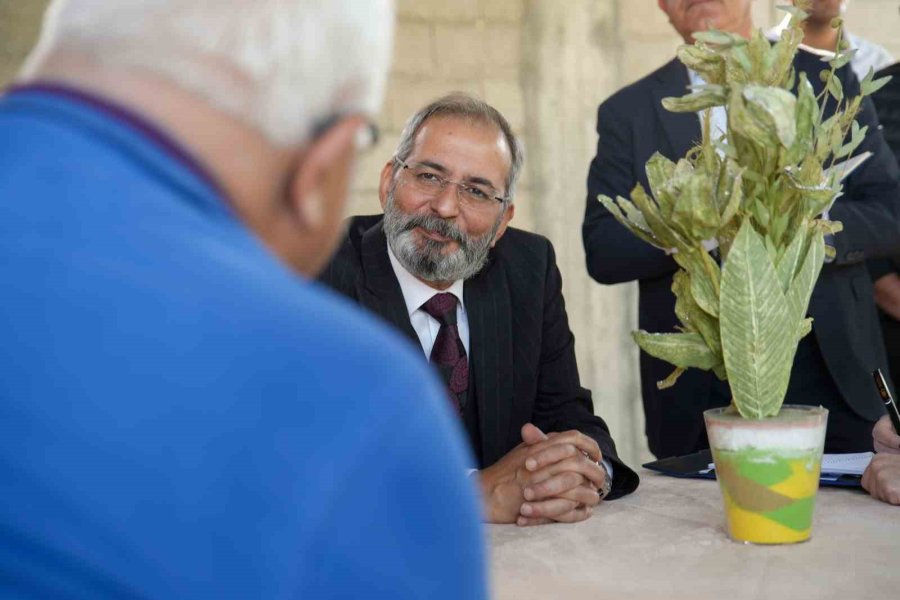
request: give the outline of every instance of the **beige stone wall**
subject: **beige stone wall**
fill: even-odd
[[[49,0],[0,0],[0,87],[11,80],[28,52],[36,41],[40,26],[41,18]]]
[[[398,0],[398,25],[394,61],[387,98],[380,120],[384,135],[381,144],[361,162],[350,204],[351,214],[379,212],[376,193],[379,171],[391,155],[404,122],[411,113],[431,99],[452,90],[470,91],[484,97],[504,113],[526,142],[527,160],[514,225],[546,234],[556,246],[572,328],[576,336],[579,365],[585,385],[593,390],[598,412],[607,419],[625,459],[634,464],[647,457],[637,375],[637,352],[628,334],[636,322],[636,290],[634,284],[601,287],[590,280],[585,271],[580,226],[584,203],[586,169],[595,149],[595,106],[618,88],[646,74],[670,58],[679,42],[653,0]],[[46,0],[0,0],[0,84],[9,80],[33,42]],[[896,0],[851,0],[846,22],[854,32],[882,44],[900,58],[900,18]],[[780,18],[774,6],[783,0],[755,0],[752,10],[759,26],[773,25]]]
[[[869,39],[882,45],[893,55],[895,59],[900,60],[900,4],[895,0],[850,0],[846,16],[846,22],[849,30],[856,34]]]

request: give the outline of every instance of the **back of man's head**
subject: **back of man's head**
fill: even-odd
[[[38,71],[47,56],[72,51],[103,64],[130,69],[140,69],[174,83],[256,129],[278,147],[300,147],[323,121],[337,114],[360,113],[373,114],[381,102],[390,55],[393,23],[392,0],[235,0],[225,3],[209,0],[54,0],[47,13],[41,37],[23,73]]]

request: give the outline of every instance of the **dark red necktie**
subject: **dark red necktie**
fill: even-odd
[[[459,335],[456,313],[457,299],[452,293],[439,293],[422,305],[422,309],[441,324],[430,355],[430,360],[439,370],[447,386],[456,409],[460,414],[465,404],[468,385],[468,365],[465,349]]]

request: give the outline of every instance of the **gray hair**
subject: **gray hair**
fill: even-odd
[[[377,115],[381,104],[391,52],[394,23],[392,0],[135,0],[54,0],[46,14],[41,37],[22,74],[26,77],[52,52],[76,51],[103,65],[144,69],[175,84],[260,131],[268,140],[280,147],[303,146],[323,122],[336,115],[354,113]]]
[[[486,102],[466,93],[455,92],[437,99],[418,111],[407,121],[400,138],[394,157],[393,173],[395,176],[399,168],[398,160],[405,162],[412,152],[415,139],[420,129],[429,118],[441,116],[458,117],[496,126],[504,136],[511,155],[511,165],[505,181],[505,196],[509,202],[513,199],[517,182],[524,162],[524,152],[521,142],[513,132],[508,122],[500,112]]]

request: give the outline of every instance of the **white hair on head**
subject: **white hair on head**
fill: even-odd
[[[50,51],[70,49],[88,54],[92,59],[111,65],[142,68],[173,82],[261,131],[274,144],[284,147],[304,145],[317,126],[333,115],[352,113],[376,114],[382,101],[392,45],[394,0],[54,0],[46,15],[40,41],[26,64],[26,71],[37,69]]]

